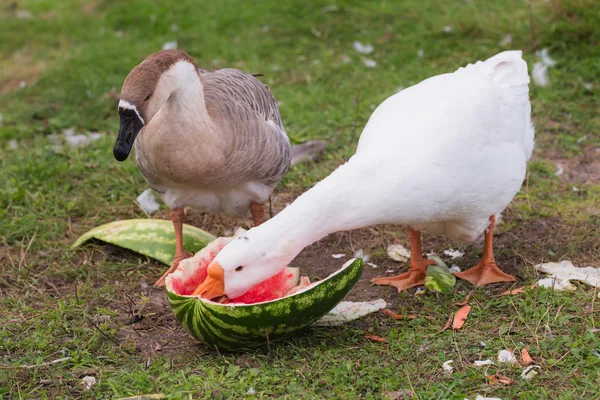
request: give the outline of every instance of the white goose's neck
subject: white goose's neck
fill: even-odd
[[[289,264],[305,247],[334,232],[356,229],[377,224],[388,222],[389,214],[383,209],[377,207],[381,199],[370,188],[357,186],[362,182],[373,178],[370,163],[365,163],[354,156],[350,161],[340,167],[326,178],[296,200],[273,218],[248,232],[254,238],[259,238],[260,242],[270,244],[271,250],[276,249],[277,255],[283,265]],[[407,211],[407,215],[397,214],[400,220],[410,218]]]

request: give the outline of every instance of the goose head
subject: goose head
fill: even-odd
[[[285,268],[298,252],[291,242],[288,247],[280,241],[274,246],[275,240],[262,232],[258,231],[259,227],[250,230],[226,245],[216,256],[208,267],[206,280],[197,288],[194,294],[209,299],[213,299],[225,296],[231,299],[241,296],[251,288],[275,275]]]
[[[148,124],[171,95],[175,91],[191,79],[199,79],[196,65],[187,53],[177,50],[164,50],[150,55],[141,63],[132,69],[126,78],[122,86],[118,108],[120,119],[120,125],[116,142],[113,151],[114,157],[119,161],[124,161],[128,157],[136,137],[144,126]]]

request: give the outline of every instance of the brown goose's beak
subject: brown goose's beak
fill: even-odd
[[[120,121],[120,125],[117,138],[113,150],[114,157],[120,162],[126,160],[128,157],[136,137],[144,125],[137,115],[128,114],[124,112],[121,114]],[[131,111],[130,109],[125,111]]]
[[[224,284],[224,271],[222,267],[216,262],[212,262],[209,266],[207,270],[208,275],[204,282],[198,286],[196,290],[191,295],[198,295],[201,297],[209,299],[214,299],[225,295]]]

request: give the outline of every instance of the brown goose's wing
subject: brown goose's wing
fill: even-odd
[[[209,115],[219,128],[220,133],[227,142],[229,151],[226,157],[226,172],[228,181],[237,179],[250,180],[257,180],[266,185],[273,186],[279,182],[290,165],[291,153],[291,146],[282,122],[277,103],[267,86],[253,76],[234,69],[224,69],[214,72],[207,72],[200,70],[200,77],[203,85],[206,107]]]

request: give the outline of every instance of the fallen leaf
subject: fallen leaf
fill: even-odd
[[[534,361],[528,352],[528,347],[524,347],[526,348],[522,349],[521,354],[522,363],[526,366],[534,363]]]
[[[386,342],[386,339],[382,337],[367,333],[367,334],[364,335],[367,339],[378,342]]]
[[[452,325],[453,330],[457,330],[461,329],[465,322],[467,318],[467,317],[471,310],[471,306],[467,304],[467,305],[462,306],[456,313],[453,320]]]
[[[532,289],[537,287],[537,284],[533,283],[535,284],[533,284],[529,286],[525,286],[515,289],[508,290],[499,294],[499,296],[512,295],[523,293],[525,293],[526,290],[524,289],[528,288],[532,288]]]
[[[455,315],[451,314],[448,319],[443,328],[438,332],[441,333],[448,329],[452,324],[454,317],[454,316]]]
[[[448,360],[443,363],[442,368],[446,371],[452,374],[453,368],[451,364],[453,363],[453,360]]]
[[[467,304],[473,292],[474,291],[472,291],[468,293],[463,301],[454,303],[455,306],[463,306]]]
[[[514,355],[511,351],[507,350],[500,350],[498,354],[498,361],[507,363],[508,362],[513,363],[517,362],[517,361]]]
[[[400,314],[398,314],[388,309],[382,309],[381,311],[383,315],[389,316],[397,320],[405,318],[404,317],[404,316]]]
[[[508,385],[512,383],[511,379],[507,377],[502,375],[495,374],[493,375],[486,375],[489,384],[492,385],[497,384],[495,383],[500,383]]]
[[[378,42],[379,44],[383,44],[391,40],[393,36],[391,32],[388,32],[383,35],[383,36],[379,38]]]

